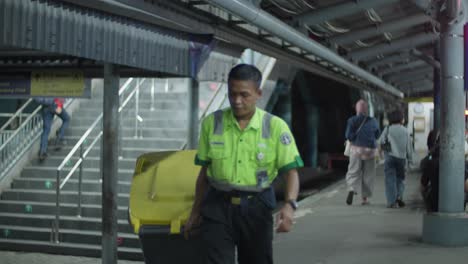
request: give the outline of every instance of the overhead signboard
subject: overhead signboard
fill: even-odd
[[[84,97],[89,98],[91,94],[90,89],[91,82],[89,79],[85,79],[83,72],[74,70],[39,70],[26,73],[17,73],[0,74],[0,97],[22,98],[27,97],[73,97],[71,98]]]
[[[0,96],[24,97],[30,95],[30,87],[31,85],[30,74],[26,73],[22,74],[0,74]]]

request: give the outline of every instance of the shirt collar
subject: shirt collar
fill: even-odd
[[[257,107],[255,111],[255,112],[250,121],[248,125],[245,129],[246,130],[250,129],[251,128],[257,130],[260,128],[260,112]],[[230,109],[229,112],[227,120],[227,128],[235,127],[239,128],[239,125],[233,113],[232,109]]]

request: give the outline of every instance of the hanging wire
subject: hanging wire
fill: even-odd
[[[284,7],[278,3],[274,0],[269,0],[271,3],[280,9],[284,12],[291,14],[297,15],[298,13],[298,12],[288,9]]]
[[[434,20],[430,20],[431,26],[432,28],[432,32],[436,34],[439,34],[440,32],[440,27],[438,30],[437,22]]]
[[[355,43],[357,45],[360,47],[368,47],[376,45],[379,41],[376,41],[367,43],[360,40],[356,40]]]
[[[311,9],[316,9],[316,6],[313,5],[308,2],[308,0],[301,0],[304,4],[306,6]]]
[[[324,26],[329,30],[335,33],[345,33],[350,31],[350,29],[342,28],[332,25],[330,22],[326,21],[325,23],[324,21]]]
[[[304,25],[306,29],[312,33],[313,34],[319,37],[326,37],[327,35],[327,34],[323,32],[319,32],[314,29],[313,29],[309,26],[308,25]]]
[[[294,5],[300,10],[304,9],[303,8],[303,7],[299,2],[298,4],[297,0],[290,0],[290,2]]]
[[[382,23],[382,19],[381,18],[373,8],[366,10],[366,14],[370,21],[374,23]]]
[[[328,37],[332,35],[332,31],[326,27],[322,24],[318,24],[314,25],[309,26],[316,32],[318,31],[323,33],[325,37]]]
[[[360,47],[367,47],[371,46],[370,44],[362,42],[361,40],[357,40],[355,41],[356,45],[358,45]]]
[[[391,33],[385,32],[384,34],[384,38],[388,41],[390,41],[388,42],[392,41],[393,37]]]

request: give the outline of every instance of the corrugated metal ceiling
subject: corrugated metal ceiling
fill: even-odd
[[[89,59],[97,61],[101,61],[175,75],[186,76],[190,74],[189,34],[167,30],[132,19],[104,12],[52,0],[1,0],[0,5],[0,46],[7,46],[29,50],[40,50],[45,52]]]
[[[390,1],[375,0],[377,7],[357,10],[351,14],[338,17],[315,24],[309,24],[297,25],[304,27],[311,38],[335,50],[348,59],[353,60],[351,55],[356,52],[369,51],[374,47],[389,46],[399,41],[403,42],[409,38],[419,34],[423,36],[438,33],[438,23],[431,18],[431,1],[418,0]],[[410,85],[406,82],[398,83],[394,76],[400,74],[409,75],[413,73],[432,77],[432,67],[422,60],[410,54],[410,49],[416,49],[429,57],[433,57],[434,41],[430,40],[420,44],[409,44],[404,48],[393,51],[377,53],[369,57],[354,59],[363,68],[371,71],[410,95],[414,85]],[[343,6],[353,2],[357,4],[362,1],[324,0],[264,0],[260,2],[260,7],[286,22],[293,21],[298,17],[305,14],[317,14],[331,7]],[[346,42],[337,44],[332,41],[344,35],[351,36],[359,30],[375,28],[375,32],[381,25],[389,25],[403,19],[420,15],[426,15],[428,20],[418,23],[411,23],[381,34],[376,34],[362,39],[356,38]],[[418,66],[405,68],[401,66],[410,64]],[[393,57],[399,59],[384,61]],[[417,93],[421,93],[420,88]],[[427,89],[426,93],[431,91]]]
[[[266,32],[261,30],[202,1],[182,0],[105,0],[88,1],[66,0],[2,0],[0,4],[1,19],[0,34],[0,45],[18,47],[30,50],[34,49],[71,56],[104,61],[161,72],[182,75],[189,75],[188,41],[191,33],[176,31],[182,29],[199,33],[212,33],[219,39],[247,47],[252,47],[273,56],[293,62],[315,72],[357,86],[370,86],[365,80],[321,59],[319,54],[309,54]],[[431,22],[429,0],[345,0],[249,0],[261,8],[300,30],[314,41],[321,43],[340,55],[402,90],[408,95],[411,91],[405,82],[399,82],[395,75],[412,72],[426,76],[432,75],[432,67],[419,57],[410,54],[410,50],[415,49],[430,59],[433,54],[433,41],[437,38],[438,26],[436,22]],[[377,29],[416,15],[428,15],[424,22],[401,26],[381,33]],[[364,29],[377,31],[363,38],[339,43],[334,41],[338,36],[351,35]],[[304,23],[299,19],[310,15],[308,21],[317,21],[328,10],[333,9],[344,15],[332,14],[331,19],[320,20],[316,23]],[[402,69],[404,64],[416,65],[393,73],[393,69]],[[367,8],[359,8],[364,2]],[[168,31],[162,27],[170,27]]]

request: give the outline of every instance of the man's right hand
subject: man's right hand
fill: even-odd
[[[201,221],[200,213],[197,211],[193,211],[193,209],[190,215],[190,216],[184,226],[184,236],[187,241],[190,237],[190,236],[194,229],[195,229],[200,225]]]
[[[57,114],[61,114],[62,112],[62,108],[61,107],[57,107],[55,111],[56,111]]]

